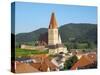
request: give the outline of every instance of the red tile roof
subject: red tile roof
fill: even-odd
[[[81,67],[94,63],[96,60],[96,54],[86,54],[88,55],[84,55],[78,60],[80,61],[78,61],[72,66],[71,70],[74,70],[80,67]]]
[[[38,55],[34,55],[30,56],[30,58],[35,59],[40,59],[41,60],[43,58],[47,58],[48,56],[48,54],[40,54]]]
[[[38,70],[29,64],[27,63],[22,63],[18,62],[17,61],[16,66],[15,72],[18,73],[24,73],[35,72],[39,72],[39,70]]]
[[[45,72],[46,72],[49,67],[51,71],[52,69],[52,71],[58,67],[52,63],[48,58],[42,58],[42,61],[39,63],[31,63],[31,65],[40,71]]]

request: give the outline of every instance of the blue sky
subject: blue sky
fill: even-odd
[[[26,32],[30,32],[40,28],[48,28],[49,23],[50,21],[51,13],[54,12],[55,12],[55,14],[58,25],[59,26],[69,23],[90,23],[97,24],[97,8],[93,6],[83,6],[73,5],[69,5],[53,4],[48,4],[38,3],[22,2],[16,2],[15,7],[15,32],[16,34]]]

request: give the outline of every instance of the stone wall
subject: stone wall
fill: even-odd
[[[22,44],[21,47],[21,49],[25,49],[32,50],[45,50],[46,49],[45,46],[34,46],[26,45]]]

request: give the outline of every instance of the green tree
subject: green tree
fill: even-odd
[[[73,65],[74,64],[78,61],[77,55],[76,57],[75,55],[69,58],[69,59],[65,61],[64,68],[64,70],[66,70],[70,69]]]
[[[92,42],[88,42],[88,47],[91,49],[96,48],[96,45]]]

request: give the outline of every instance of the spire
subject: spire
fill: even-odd
[[[54,11],[51,16],[50,24],[49,25],[49,29],[57,29],[58,28],[55,16]]]

